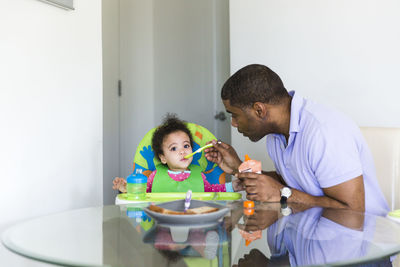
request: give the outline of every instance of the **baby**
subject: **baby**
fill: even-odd
[[[156,129],[153,135],[152,142],[152,148],[162,164],[158,164],[155,171],[152,172],[148,178],[147,185],[147,192],[185,192],[190,189],[194,192],[233,192],[237,186],[238,180],[236,180],[232,183],[220,184],[211,184],[206,180],[206,176],[201,171],[200,166],[191,164],[193,157],[186,159],[183,157],[192,153],[193,139],[189,130],[183,121],[172,115],[168,115],[161,126]],[[126,192],[126,181],[122,178],[117,177],[113,182],[113,189],[118,189],[122,192]]]

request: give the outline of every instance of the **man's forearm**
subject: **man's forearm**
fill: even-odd
[[[307,205],[318,206],[333,208],[342,208],[365,212],[365,205],[363,185],[363,181],[362,176],[352,179],[349,181],[338,185],[339,188],[332,187],[323,189],[325,196],[313,196],[298,190],[292,188],[292,195],[290,198],[290,202],[302,203]],[[280,183],[284,186],[288,186],[287,185],[283,178],[277,172],[273,171],[267,172],[263,171],[263,174],[267,175]],[[345,184],[352,184],[349,186],[345,186]]]
[[[271,177],[283,185],[287,186],[286,185],[286,183],[280,175],[275,171],[262,171],[262,173]]]

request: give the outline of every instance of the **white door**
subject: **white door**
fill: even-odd
[[[218,138],[230,143],[230,118],[221,121],[214,118],[217,113],[224,110],[220,97],[220,89],[223,83],[229,76],[229,0],[223,0],[120,0],[120,76],[122,83],[122,95],[120,99],[120,175],[126,176],[132,172],[132,164],[137,145],[146,132],[161,122],[167,112],[176,113],[181,119],[199,124],[209,129]]]

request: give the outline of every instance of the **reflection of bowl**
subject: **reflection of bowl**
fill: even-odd
[[[162,224],[175,225],[198,225],[210,223],[216,223],[230,210],[226,206],[211,202],[192,200],[191,203],[190,208],[197,208],[205,206],[215,207],[219,209],[218,211],[203,214],[179,215],[164,214],[152,211],[147,208],[144,208],[144,211],[150,216],[155,219],[158,223]],[[171,210],[178,211],[184,211],[184,200],[178,200],[174,201],[158,204],[159,207]]]
[[[202,257],[206,259],[211,260],[215,258],[223,243],[226,242],[226,233],[223,227],[222,223],[214,223],[212,224],[198,225],[194,226],[190,225],[181,225],[167,226],[158,224],[154,226],[148,231],[146,233],[143,238],[143,242],[153,245],[157,250],[164,251],[171,251],[183,256],[189,256]]]
[[[174,242],[186,242],[188,238],[189,230],[189,228],[188,227],[180,226],[175,226],[170,228],[171,235]]]
[[[214,222],[216,223],[211,223],[192,225],[175,225],[159,224],[155,225],[148,231],[146,233],[143,238],[143,242],[150,243],[154,244],[156,240],[156,237],[159,232],[170,232],[171,236],[173,242],[180,243],[184,243],[188,241],[188,236],[190,231],[205,231],[203,232],[212,231],[219,232],[219,228],[223,229],[221,222]]]

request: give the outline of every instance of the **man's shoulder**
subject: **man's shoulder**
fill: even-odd
[[[305,105],[301,115],[300,120],[301,129],[308,134],[316,133],[327,134],[328,135],[349,130],[353,131],[354,129],[358,128],[354,121],[353,121],[346,115],[340,111],[332,107],[311,101],[307,101]]]

